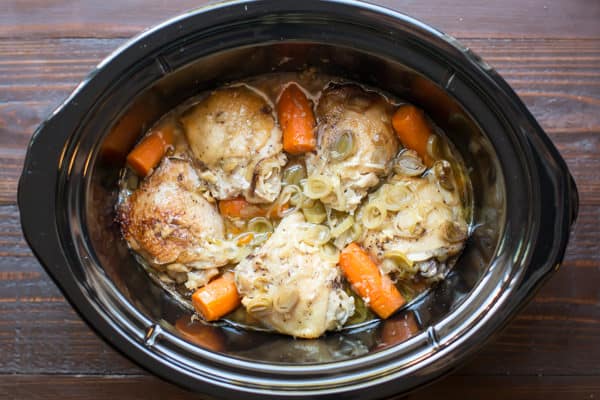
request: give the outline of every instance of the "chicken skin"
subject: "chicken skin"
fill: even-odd
[[[317,121],[318,143],[316,154],[307,154],[306,163],[308,174],[323,177],[329,181],[335,189],[319,200],[336,210],[353,213],[370,189],[378,184],[381,177],[390,172],[390,162],[397,152],[399,144],[391,124],[393,106],[382,96],[373,92],[368,92],[356,85],[342,85],[340,86],[331,86],[324,91],[319,101],[317,109]]]
[[[118,217],[123,235],[131,248],[143,256],[154,267],[176,273],[188,274],[187,278],[194,280],[194,287],[201,286],[216,273],[215,268],[228,263],[228,257],[218,243],[224,236],[224,223],[215,205],[210,203],[202,193],[203,183],[189,162],[178,159],[165,158],[153,174],[145,179],[140,185],[118,208]]]
[[[369,201],[359,211],[359,217],[364,221],[365,215],[373,205],[390,203],[389,208],[385,210],[382,222],[374,229],[365,229],[361,244],[369,251],[373,258],[379,260],[383,272],[397,275],[403,278],[411,278],[418,274],[422,277],[433,280],[442,279],[447,271],[446,260],[462,251],[468,234],[468,226],[456,184],[451,176],[448,161],[437,161],[433,168],[424,176],[418,177],[396,174],[369,197]]]
[[[219,200],[228,199],[242,195],[251,203],[268,203],[275,200],[281,190],[281,170],[286,162],[286,157],[282,151],[282,134],[275,120],[272,107],[266,99],[248,86],[235,86],[216,90],[203,100],[187,111],[180,119],[193,156],[201,166],[201,177],[207,181],[212,195]]]
[[[241,261],[235,269],[236,284],[244,305],[249,313],[267,326],[283,333],[302,338],[317,338],[328,330],[339,329],[354,312],[354,301],[342,288],[342,278],[335,259],[330,256],[326,257],[320,245],[314,243],[317,238],[320,225],[308,223],[300,212],[296,212],[284,218],[271,237],[257,251]]]

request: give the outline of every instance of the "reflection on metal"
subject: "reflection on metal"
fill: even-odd
[[[427,333],[430,345],[431,345],[434,351],[438,351],[441,347],[436,331],[434,326],[430,326],[427,330]]]
[[[144,339],[144,344],[148,347],[153,347],[158,339],[160,338],[162,332],[162,328],[157,324],[155,324],[150,326],[146,329],[146,333]]]

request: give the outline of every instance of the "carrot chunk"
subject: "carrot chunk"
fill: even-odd
[[[226,273],[194,292],[192,296],[192,302],[195,309],[206,321],[214,321],[231,312],[241,305],[241,301],[234,282],[234,278],[232,273]]]
[[[131,151],[127,157],[127,163],[141,176],[146,176],[160,161],[167,151],[169,147],[173,145],[174,141],[174,127],[170,125],[165,125],[152,132],[147,136]]]
[[[176,330],[182,334],[186,339],[196,344],[214,351],[223,351],[225,346],[224,339],[219,328],[203,324],[197,321],[195,322],[191,321],[188,316],[184,316],[176,321],[175,326]]]
[[[427,144],[430,137],[433,133],[433,130],[422,111],[413,105],[407,104],[401,106],[394,114],[392,118],[392,125],[402,144],[406,147],[415,151],[423,160],[428,167],[432,166],[433,162],[427,151]]]
[[[259,216],[265,216],[267,211],[259,206],[252,204],[247,201],[242,197],[232,199],[224,200],[219,201],[218,207],[221,215],[233,218],[237,218],[248,219],[253,218]]]
[[[384,344],[387,345],[393,345],[404,341],[415,335],[419,329],[418,324],[413,313],[411,312],[402,316],[396,316],[386,321],[383,325],[381,336]]]
[[[373,261],[365,250],[355,243],[351,243],[341,252],[340,257],[339,264],[343,272],[355,291],[360,295],[374,312],[384,320],[405,304],[405,300],[389,277],[381,274],[377,266]]]
[[[249,233],[244,235],[238,239],[237,244],[239,246],[244,246],[248,244],[253,240],[254,236],[254,234],[253,233]]]
[[[131,105],[124,115],[120,118],[107,135],[101,146],[100,153],[103,160],[114,164],[123,164],[128,154],[138,139],[142,128],[146,122],[155,118],[159,115],[162,104],[161,100],[154,91],[150,91],[147,96],[142,97]]]
[[[283,147],[286,152],[297,155],[312,151],[316,148],[316,139],[314,131],[315,121],[311,103],[302,90],[295,84],[290,84],[285,88],[280,97],[277,106],[278,118],[283,131]]]

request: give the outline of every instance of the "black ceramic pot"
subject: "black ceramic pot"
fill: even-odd
[[[191,389],[218,397],[259,399],[289,397],[376,398],[410,391],[444,374],[468,357],[515,314],[562,261],[569,233],[577,212],[577,191],[563,159],[520,100],[495,71],[452,38],[400,13],[354,1],[271,1],[226,3],[186,13],[138,36],[103,61],[75,91],[35,132],[29,147],[19,186],[18,200],[25,237],[47,271],[85,321],[119,351],[157,375]],[[188,325],[189,311],[155,283],[132,257],[113,222],[118,172],[135,141],[160,115],[191,95],[233,80],[265,72],[299,70],[307,66],[379,87],[421,106],[444,129],[466,162],[474,188],[474,231],[461,258],[447,279],[392,319],[354,330],[332,333],[319,340],[299,340],[271,334],[241,331],[227,326]]]

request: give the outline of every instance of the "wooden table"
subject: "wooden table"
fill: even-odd
[[[394,2],[390,0],[379,2],[414,16],[459,38],[498,70],[517,91],[565,157],[580,190],[580,211],[563,266],[519,315],[473,359],[450,376],[409,397],[412,398],[460,398],[587,399],[600,398],[600,192],[600,2],[592,0],[508,0],[492,2],[439,0]],[[80,320],[36,260],[22,238],[16,201],[17,183],[28,141],[35,128],[71,91],[96,63],[134,34],[162,20],[203,3],[197,0],[66,1],[2,0],[0,7],[0,399],[21,399],[118,399],[182,399],[194,396],[143,371],[104,343]],[[44,194],[40,194],[40,207],[44,206]]]

